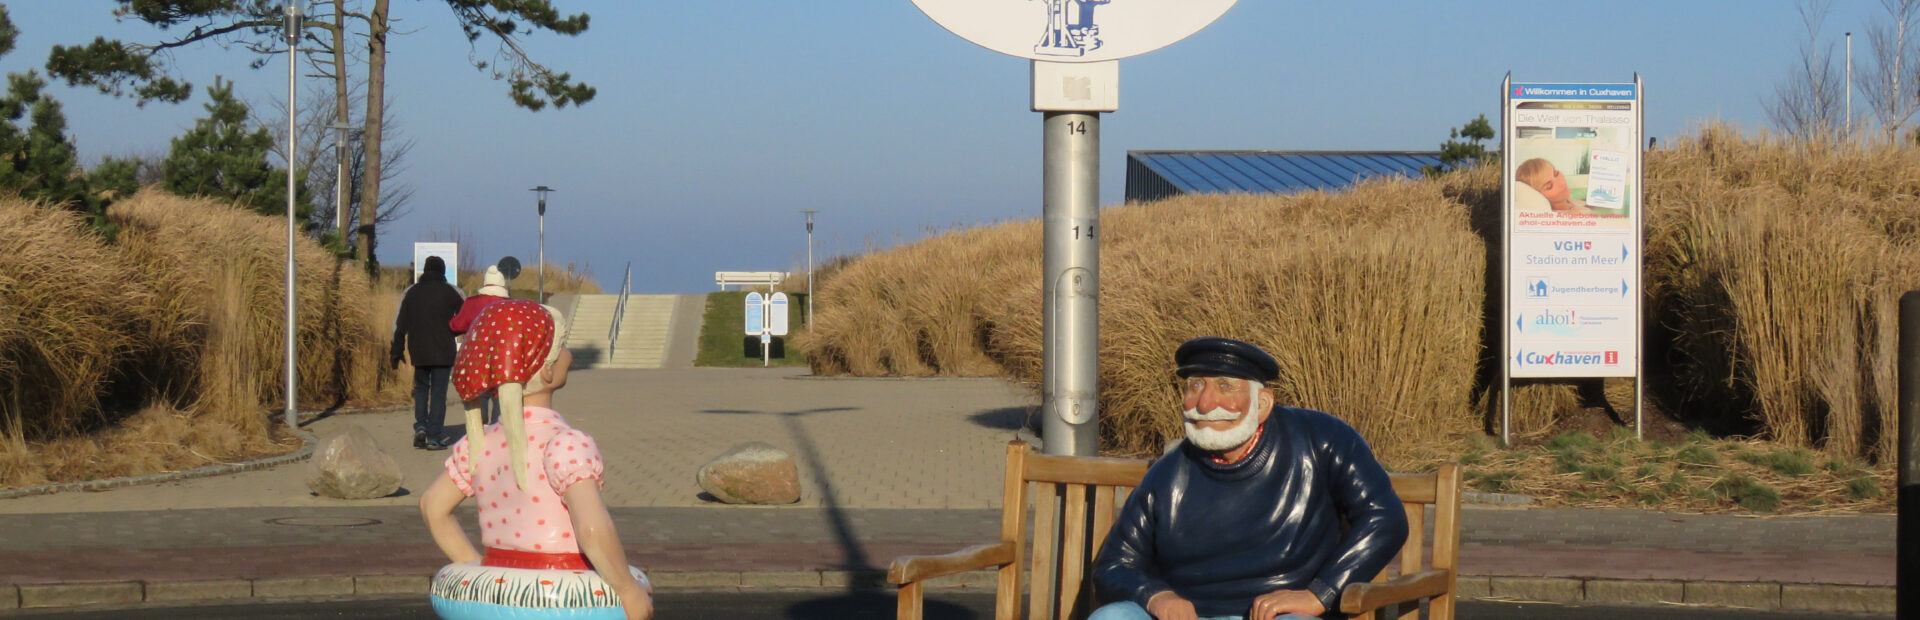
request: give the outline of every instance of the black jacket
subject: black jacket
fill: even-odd
[[[455,336],[449,327],[449,322],[459,311],[464,301],[463,293],[447,281],[443,273],[429,271],[423,273],[417,282],[406,289],[395,318],[390,357],[398,358],[404,349],[411,357],[411,363],[417,367],[454,366],[456,354]]]
[[[1153,595],[1169,589],[1192,602],[1200,616],[1246,615],[1254,598],[1281,589],[1309,590],[1336,616],[1340,591],[1349,583],[1368,581],[1389,563],[1407,538],[1408,521],[1390,480],[1358,433],[1339,419],[1319,411],[1276,406],[1253,450],[1236,464],[1215,464],[1207,453],[1188,444],[1156,461],[1124,505],[1099,555],[1092,575],[1105,601],[1129,600],[1144,606]]]

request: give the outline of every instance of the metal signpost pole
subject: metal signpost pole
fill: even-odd
[[[1043,342],[1047,344],[1043,361],[1044,409],[1042,433],[1046,453],[1085,456],[1097,455],[1098,424],[1095,414],[1098,404],[1098,311],[1099,275],[1098,183],[1099,113],[1047,112],[1044,118],[1044,146],[1043,193],[1044,197]]]
[[[297,44],[300,34],[301,13],[298,6],[290,3],[286,8],[285,33],[288,43],[289,64],[288,139],[287,158],[288,169],[286,213],[287,217],[287,250],[285,282],[286,294],[284,387],[286,402],[284,414],[286,424],[291,428],[297,428],[296,344],[295,245],[296,213],[296,192],[294,156],[297,138],[296,125]]]
[[[949,31],[990,50],[1030,60],[1031,110],[1044,113],[1043,214],[1043,450],[1050,455],[1095,455],[1098,451],[1098,292],[1098,209],[1099,113],[1118,110],[1119,60],[1170,45],[1212,23],[1237,0],[1189,0],[1136,3],[1124,11],[1098,10],[1107,3],[1046,0],[1044,8],[1028,3],[990,3],[973,0],[912,0],[923,13]]]
[[[1898,315],[1897,416],[1896,547],[1896,584],[1900,584],[1896,601],[1896,617],[1909,617],[1920,608],[1920,589],[1913,586],[1920,577],[1920,488],[1915,488],[1920,482],[1920,291],[1910,291],[1901,296]]]
[[[1644,309],[1635,312],[1633,332],[1639,341],[1635,344],[1634,401],[1636,441],[1644,441],[1644,397],[1645,375]],[[1634,165],[1634,192],[1632,206],[1641,216],[1634,217],[1634,255],[1643,261],[1645,244],[1645,218],[1644,149],[1635,148]],[[1636,72],[1634,80],[1636,127],[1644,133],[1644,90],[1641,78]],[[1644,269],[1633,269],[1634,290],[1632,299],[1637,307],[1643,305],[1639,300],[1644,298]],[[1639,144],[1640,135],[1636,134],[1634,143]]]
[[[1509,171],[1512,167],[1509,161],[1512,155],[1512,105],[1511,74],[1503,79],[1501,104],[1503,128],[1500,132],[1501,141],[1502,189],[1501,215],[1502,229],[1501,249],[1502,265],[1499,271],[1502,313],[1499,325],[1505,334],[1505,319],[1511,316],[1510,279],[1507,266],[1512,246],[1512,221],[1511,196],[1507,189],[1511,182]],[[1513,338],[1508,335],[1501,338],[1502,348],[1500,367],[1500,428],[1501,446],[1511,446],[1512,365],[1508,360],[1513,356]]]

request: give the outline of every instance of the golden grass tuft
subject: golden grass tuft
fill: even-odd
[[[1894,364],[1898,295],[1920,284],[1920,148],[1909,147],[1795,143],[1769,136],[1744,137],[1727,128],[1713,125],[1648,161],[1647,287],[1651,296],[1652,343],[1671,342],[1671,400],[1695,417],[1730,424],[1789,446],[1817,447],[1838,455],[1884,461],[1893,458]]]
[[[146,191],[115,204],[107,216],[121,230],[111,246],[83,230],[74,215],[14,200],[0,200],[0,304],[0,390],[0,415],[6,426],[0,449],[0,488],[166,471],[284,452],[297,445],[274,414],[283,402],[285,222],[215,202]],[[407,388],[383,371],[387,330],[375,308],[377,300],[359,266],[342,262],[303,236],[298,242],[297,393],[302,409],[400,402]]]
[[[1478,342],[1483,247],[1467,227],[1467,211],[1427,182],[1381,181],[1339,194],[1201,196],[1109,209],[1102,213],[1101,394],[1103,446],[1120,454],[1151,454],[1181,431],[1171,404],[1178,401],[1170,353],[1182,340],[1208,334],[1246,339],[1273,351],[1284,369],[1275,387],[1282,402],[1332,411],[1356,426],[1386,452],[1467,429]],[[957,232],[852,261],[819,287],[815,329],[802,340],[815,371],[822,374],[979,375],[1002,373],[1032,385],[1041,381],[1041,225],[1031,220]]]
[[[101,414],[102,397],[113,390],[123,365],[137,350],[137,310],[151,303],[153,292],[134,285],[129,268],[96,236],[87,231],[81,218],[72,212],[15,199],[0,200],[0,334],[0,431],[15,448],[28,441],[81,430],[108,422]]]
[[[1480,166],[1428,180],[1375,181],[1341,193],[1282,196],[1193,196],[1102,211],[1102,444],[1116,453],[1149,453],[1178,431],[1169,353],[1185,338],[1209,334],[1246,338],[1274,351],[1285,366],[1281,400],[1342,415],[1387,454],[1496,419],[1485,385],[1496,375],[1502,330],[1489,322],[1499,306],[1500,169]],[[1697,426],[1880,463],[1892,458],[1897,297],[1920,286],[1920,147],[1796,143],[1715,125],[1647,154],[1647,373],[1651,400]],[[1041,377],[1040,223],[1024,221],[959,231],[856,258],[816,281],[815,329],[800,340],[816,373],[871,375],[1000,375],[1035,384]],[[1530,382],[1515,389],[1515,430],[1522,435],[1545,434],[1582,401],[1572,382]]]

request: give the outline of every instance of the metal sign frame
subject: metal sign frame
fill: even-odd
[[[1502,81],[1502,188],[1501,343],[1501,439],[1511,443],[1512,385],[1514,378],[1633,377],[1636,437],[1643,437],[1644,337],[1644,146],[1644,88],[1637,73],[1632,83],[1514,83],[1510,75]],[[1582,189],[1576,201],[1574,184]]]

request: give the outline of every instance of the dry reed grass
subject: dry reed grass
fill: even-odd
[[[1432,180],[1371,183],[1342,194],[1275,197],[1197,196],[1103,211],[1102,392],[1104,445],[1122,454],[1149,451],[1178,430],[1171,416],[1155,414],[1175,401],[1167,357],[1179,340],[1208,333],[1248,338],[1284,356],[1283,400],[1344,415],[1388,451],[1495,418],[1483,391],[1497,369],[1500,327],[1489,323],[1498,301],[1499,244],[1500,226],[1500,170],[1482,166]],[[1897,297],[1920,286],[1920,148],[1795,143],[1714,125],[1647,155],[1647,349],[1650,396],[1693,425],[1874,461],[1892,458]],[[957,232],[858,258],[817,281],[816,325],[802,341],[816,373],[872,375],[1002,375],[1034,384],[1040,377],[1040,224],[1029,220]],[[1523,436],[1547,433],[1581,401],[1574,384],[1542,381],[1515,389],[1515,428]]]
[[[125,363],[138,350],[136,310],[150,304],[154,292],[134,285],[129,268],[96,236],[88,232],[81,218],[69,210],[47,207],[15,198],[0,200],[0,294],[0,425],[11,449],[20,449],[26,442],[97,426],[108,421],[100,414],[103,396],[112,391]]]
[[[10,427],[0,451],[0,487],[165,471],[283,452],[298,444],[266,411],[282,397],[285,222],[213,202],[145,192],[116,203],[107,218],[121,230],[111,246],[82,231],[70,214],[0,199],[0,305],[10,310],[0,322],[0,394]],[[339,261],[313,241],[301,238],[298,253],[297,393],[303,408],[399,402],[407,389],[382,371],[386,328],[371,310],[375,299],[359,267]],[[22,248],[5,247],[10,240],[31,241]],[[63,353],[49,358],[44,351],[55,346]]]
[[[1102,215],[1101,394],[1103,445],[1116,454],[1150,454],[1181,432],[1171,404],[1177,402],[1170,351],[1189,337],[1212,334],[1246,339],[1273,351],[1284,369],[1274,387],[1283,402],[1327,410],[1350,421],[1386,452],[1467,430],[1478,343],[1483,247],[1467,226],[1467,212],[1430,182],[1381,181],[1338,194],[1199,196],[1105,210]],[[815,372],[823,374],[982,375],[1001,373],[1034,385],[1041,380],[1040,225],[1030,220],[956,232],[853,261],[819,286],[815,330],[803,340]]]
[[[1858,146],[1790,142],[1771,136],[1744,137],[1726,127],[1712,125],[1648,161],[1647,277],[1655,345],[1670,341],[1670,398],[1693,418],[1793,446],[1816,447],[1838,455],[1884,461],[1893,458],[1894,383],[1892,379],[1898,294],[1920,285],[1920,147]]]

